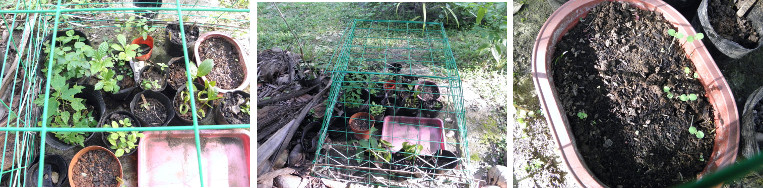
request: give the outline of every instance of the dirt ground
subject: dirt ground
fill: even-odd
[[[555,9],[543,0],[525,0],[520,10],[514,14],[513,24],[514,48],[514,89],[513,93],[514,105],[519,114],[511,114],[514,119],[524,119],[519,121],[515,121],[511,127],[514,138],[513,161],[514,175],[514,187],[579,187],[566,166],[561,162],[560,155],[552,134],[549,129],[546,120],[540,110],[538,97],[532,82],[530,62],[535,38],[541,26]],[[755,66],[763,56],[763,50],[759,49],[740,59],[736,60],[724,60],[714,55],[716,62],[731,88],[737,103],[737,109],[741,117],[745,101],[751,92],[763,85],[763,77],[760,73],[763,69],[759,66]],[[725,185],[725,187],[758,187],[762,185],[760,173],[749,174],[744,178]],[[694,14],[690,11],[682,11],[689,20]],[[707,45],[712,45],[708,41],[702,40]],[[737,160],[743,159],[739,156]]]

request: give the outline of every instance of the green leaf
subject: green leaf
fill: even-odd
[[[483,7],[480,7],[478,10],[476,21],[476,25],[480,25],[487,11],[487,8]]]
[[[681,39],[685,36],[681,33],[677,33],[675,37],[679,39]]]
[[[685,94],[683,94],[679,96],[679,99],[682,101],[687,101],[688,100],[688,96]]]
[[[702,131],[698,131],[696,134],[696,137],[700,139],[704,138],[705,135],[704,134]]]
[[[670,87],[666,86],[664,86],[663,89],[664,92],[669,92],[670,91]]]
[[[60,114],[61,120],[62,118],[62,123],[68,124],[70,117],[70,113],[67,111],[62,111]]]
[[[110,139],[116,140],[120,137],[118,135],[113,132],[109,135]]]
[[[74,87],[67,89],[61,92],[62,93],[61,98],[62,99],[69,101],[74,100],[74,95],[81,93],[82,86],[74,86]]]
[[[695,72],[693,75],[694,78],[699,78],[699,74]]]
[[[689,94],[688,97],[688,99],[692,101],[697,100],[698,96],[695,94]]]
[[[199,65],[198,70],[196,77],[202,77],[210,73],[214,66],[214,61],[211,59],[206,59]]]
[[[116,140],[117,139],[108,139],[108,141],[111,145],[112,150],[113,149],[117,149],[116,148],[115,146],[117,145]]]
[[[700,40],[704,38],[704,34],[702,33],[698,33],[694,36],[695,40]]]
[[[693,126],[692,125],[689,129],[690,134],[696,134],[697,132],[697,128]]]
[[[80,48],[81,48],[86,45],[85,43],[81,42],[76,42],[74,45],[74,47],[79,49]]]
[[[120,45],[116,44],[111,44],[111,48],[118,51],[124,51],[124,50]]]
[[[117,35],[118,42],[123,45],[126,45],[127,43],[126,36],[122,34],[118,34],[120,35]]]
[[[101,81],[100,81],[96,83],[94,87],[95,87],[96,90],[100,90],[103,89],[104,83]]]
[[[117,123],[117,122],[112,121],[111,124],[112,127],[114,128],[118,128],[119,127]],[[113,133],[112,135],[114,135]]]
[[[115,155],[118,157],[122,157],[120,156],[124,155],[125,151],[122,149],[117,149],[115,153]]]
[[[63,90],[64,88],[68,87],[68,84],[66,84],[66,80],[63,76],[55,75],[51,78],[51,86],[52,86],[54,90],[59,91]]]
[[[692,36],[687,36],[687,42],[690,43],[694,41],[694,37]]]
[[[691,69],[688,67],[684,67],[684,72],[687,74],[691,74]]]
[[[674,96],[672,93],[668,93],[667,96],[669,98],[673,98]]]
[[[75,98],[75,99],[71,101],[71,108],[77,111],[85,110],[86,108],[82,102],[83,99],[77,98]]]
[[[67,32],[66,30],[66,35],[70,37],[74,35],[74,30],[68,30]]]
[[[673,29],[669,29],[668,31],[668,35],[673,36],[677,35],[676,34],[676,31]]]

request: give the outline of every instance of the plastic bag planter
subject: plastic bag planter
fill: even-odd
[[[566,115],[558,97],[549,69],[553,64],[553,54],[556,44],[568,30],[578,23],[580,18],[584,17],[590,9],[604,1],[596,0],[594,1],[572,1],[565,4],[554,12],[541,29],[534,45],[532,61],[533,81],[537,89],[542,107],[547,115],[547,121],[555,137],[556,142],[561,151],[563,161],[571,171],[578,182],[585,187],[601,187],[605,186],[592,173],[581,156]],[[712,155],[707,160],[707,165],[699,176],[731,164],[735,161],[739,139],[739,118],[730,88],[705,47],[701,42],[696,41],[682,45],[699,73],[699,79],[705,89],[709,101],[715,110],[715,135]],[[679,32],[692,35],[697,34],[688,22],[681,14],[664,2],[657,0],[624,0],[634,6],[647,10],[660,12],[666,20],[678,28]],[[682,38],[681,43],[687,42]]]
[[[473,185],[472,175],[468,171],[468,148],[464,118],[463,97],[455,61],[443,27],[440,23],[381,20],[353,20],[343,36],[331,59],[332,82],[326,107],[326,111],[318,137],[317,149],[311,175],[322,178],[370,185],[407,187],[414,186],[437,187],[442,185],[460,187]],[[368,132],[357,133],[351,129],[353,122],[359,126],[368,126]],[[453,132],[455,136],[442,139],[447,132]],[[362,117],[353,117],[352,114],[369,114]],[[362,125],[355,122],[365,121]],[[364,135],[360,139],[355,135]]]

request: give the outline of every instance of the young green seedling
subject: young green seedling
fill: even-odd
[[[664,92],[667,93],[667,97],[670,99],[671,99],[675,96],[670,92],[671,88],[667,86],[664,86],[663,89]]]
[[[584,119],[588,117],[588,115],[584,112],[578,112],[577,115],[579,118],[580,119]]]

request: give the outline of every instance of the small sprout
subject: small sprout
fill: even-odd
[[[688,36],[687,38],[687,42],[690,43],[694,41],[694,39],[695,41],[694,36]]]
[[[672,93],[668,93],[667,96],[669,98],[673,98],[674,96]]]
[[[689,128],[690,135],[691,134],[693,135],[697,133],[697,131],[696,127],[692,126]]]
[[[690,98],[685,94],[683,94],[679,96],[679,98],[680,100],[685,102],[686,101]]]
[[[588,115],[584,112],[578,112],[577,115],[580,119],[584,119],[588,117]]]
[[[701,131],[697,131],[696,135],[695,136],[700,139],[704,138],[704,133]]]
[[[689,93],[688,98],[690,101],[693,101],[697,100],[698,96],[695,94],[690,94]]]
[[[695,40],[700,40],[704,38],[704,34],[702,33],[697,33],[694,37]]]
[[[675,36],[676,35],[676,31],[674,29],[670,29],[669,28],[668,33],[670,36]]]
[[[681,39],[685,36],[681,33],[676,33],[675,37],[678,39]]]
[[[669,94],[670,90],[670,87],[666,86],[664,86],[663,89],[664,92],[668,92]]]
[[[687,74],[691,74],[692,72],[690,68],[688,67],[684,67],[684,72]]]
[[[696,71],[693,75],[694,78],[699,78],[698,72],[697,74]]]
[[[699,161],[704,161],[704,159],[703,154],[700,154],[699,158],[700,156]]]

